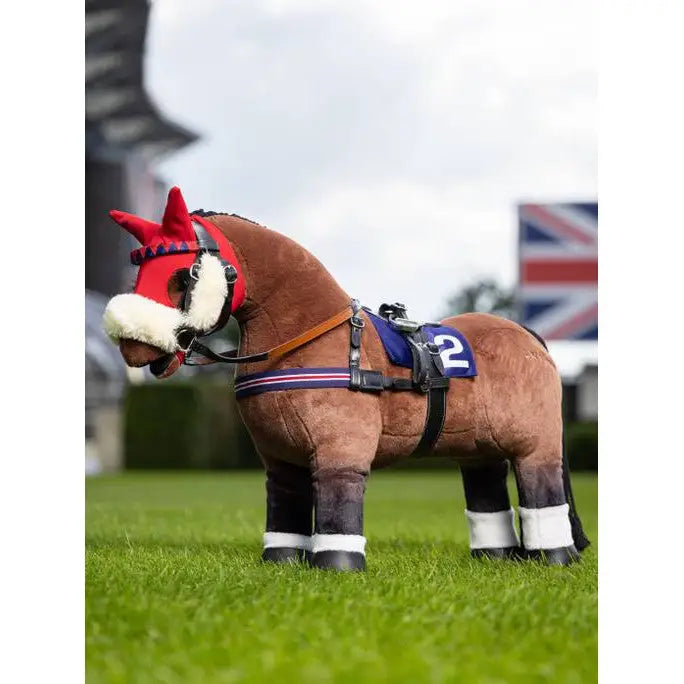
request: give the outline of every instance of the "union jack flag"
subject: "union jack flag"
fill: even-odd
[[[598,257],[597,244],[598,203],[568,203],[564,204],[522,204],[518,206],[519,229],[519,272],[517,296],[520,322],[547,339],[554,340],[596,340],[598,336],[598,313],[597,290]]]

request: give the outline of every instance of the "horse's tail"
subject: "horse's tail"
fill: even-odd
[[[582,551],[591,544],[584,532],[582,524],[576,510],[574,498],[571,487],[570,476],[565,439],[563,434],[562,447],[563,451],[562,458],[562,466],[563,482],[566,500],[569,505],[569,515],[573,540],[574,544],[578,551]]]
[[[563,432],[562,445],[562,470],[564,490],[567,502],[569,505],[569,515],[573,540],[574,544],[578,551],[584,550],[590,543],[584,532],[581,521],[577,513],[571,486],[569,469],[565,439],[565,435]],[[544,348],[548,350],[545,340],[537,333],[532,329],[522,326],[542,344]]]

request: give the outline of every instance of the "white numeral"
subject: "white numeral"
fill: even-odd
[[[445,348],[440,351],[440,357],[445,368],[469,368],[469,362],[464,359],[451,358],[457,356],[465,350],[459,338],[449,335],[438,335],[434,337],[434,344],[441,348],[445,343],[450,342],[452,346]]]

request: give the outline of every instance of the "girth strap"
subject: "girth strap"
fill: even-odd
[[[427,414],[422,437],[415,450],[419,451],[432,448],[442,432],[446,414],[446,388],[440,387],[434,387],[427,392]]]
[[[446,410],[446,394],[451,379],[444,376],[444,369],[437,346],[429,342],[420,328],[403,334],[410,347],[413,357],[412,379],[388,377],[377,371],[360,369],[360,359],[361,337],[365,322],[359,315],[361,307],[357,300],[352,300],[352,307],[354,314],[350,320],[351,328],[349,363],[350,376],[349,389],[364,392],[401,391],[412,390],[427,394],[426,418],[423,433],[415,451],[433,447],[440,435],[444,425]]]
[[[426,418],[422,437],[415,451],[432,448],[441,433],[445,419],[446,407],[446,394],[449,384],[449,379],[444,376],[444,369],[438,347],[427,340],[422,329],[404,334],[413,355],[413,379],[414,385],[427,394],[427,403]]]

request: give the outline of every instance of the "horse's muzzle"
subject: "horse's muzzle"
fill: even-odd
[[[140,367],[149,366],[151,372],[156,378],[161,379],[169,377],[178,370],[184,359],[182,352],[172,353],[167,353],[152,345],[135,340],[129,339],[121,339],[119,342],[120,351],[126,363],[130,367]]]
[[[130,367],[143,367],[153,363],[164,357],[169,356],[167,353],[152,345],[132,339],[125,339],[123,338],[119,340],[119,349],[126,363]]]

